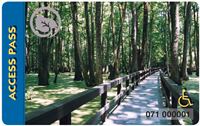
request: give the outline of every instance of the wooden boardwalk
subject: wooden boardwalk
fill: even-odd
[[[160,124],[169,125],[171,121],[169,120],[161,120],[156,118],[150,119],[146,119],[144,110],[145,111],[149,109],[150,110],[154,109],[157,110],[160,108],[163,108],[162,94],[158,78],[159,76],[159,72],[157,72],[152,75],[148,77],[144,80],[140,82],[138,87],[136,87],[134,91],[131,92],[129,96],[127,96],[121,104],[121,105],[116,108],[110,116],[109,116],[104,124],[105,125],[158,125]]]

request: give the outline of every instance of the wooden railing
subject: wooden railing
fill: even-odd
[[[166,107],[171,108],[175,108],[175,110],[178,106],[178,99],[181,95],[182,93],[182,86],[177,84],[173,81],[167,76],[165,74],[162,70],[160,70],[160,74],[161,84],[162,91],[164,95],[165,99]],[[189,98],[191,101],[193,105],[190,107],[187,108],[192,108],[193,110],[193,116],[192,123],[195,124],[198,122],[199,118],[199,100],[197,98],[190,96],[188,92],[186,90],[186,94],[190,97]],[[174,119],[170,121],[173,123],[171,124],[180,124],[179,120]],[[182,109],[184,109],[183,107]]]
[[[61,125],[71,124],[71,113],[75,110],[79,108],[81,106],[85,104],[99,96],[101,97],[101,107],[99,111],[90,119],[85,123],[88,124],[97,124],[105,121],[107,115],[115,106],[120,105],[121,100],[126,96],[129,95],[130,91],[134,90],[135,86],[137,86],[140,81],[144,79],[158,70],[158,68],[153,68],[151,69],[141,70],[125,76],[124,77],[120,77],[110,81],[111,82],[100,84],[102,85],[97,86],[75,95],[71,97],[55,103],[43,108],[37,110],[33,112],[26,115],[26,124],[51,124],[58,120]],[[112,87],[117,87],[117,95],[110,101],[112,102],[107,103],[107,93]],[[122,86],[124,86],[127,88],[124,90],[122,90]]]

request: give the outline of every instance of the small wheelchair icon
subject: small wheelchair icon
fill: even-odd
[[[186,95],[185,94],[186,90],[184,88],[182,91],[182,96],[179,97],[178,100],[179,105],[184,108],[188,107],[193,105],[190,100],[190,98]]]

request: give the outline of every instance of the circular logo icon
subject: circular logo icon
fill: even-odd
[[[39,36],[40,37],[45,37],[50,38],[56,35],[60,29],[61,25],[61,20],[60,16],[56,10],[52,8],[46,7],[43,7],[36,9],[31,16],[30,21],[30,26],[35,35]],[[49,12],[49,14],[44,14],[47,12]]]

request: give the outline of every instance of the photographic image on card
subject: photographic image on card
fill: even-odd
[[[199,97],[198,60],[198,30],[199,26],[198,21],[198,7],[197,3],[191,2],[93,2],[49,2],[37,3],[33,2],[26,5],[27,15],[26,22],[26,116],[28,124],[35,123],[47,124],[51,123],[60,124],[122,124],[120,125],[145,124],[192,124],[197,121],[196,116],[199,110],[197,106]],[[192,113],[188,114],[186,118],[176,119],[177,112],[166,110],[167,116],[172,116],[170,119],[151,118],[153,113],[147,113],[152,109],[158,110],[166,108],[175,108],[179,109],[192,108]],[[165,111],[161,111],[165,117]],[[152,115],[147,118],[148,114]],[[172,113],[175,113],[173,117]]]

